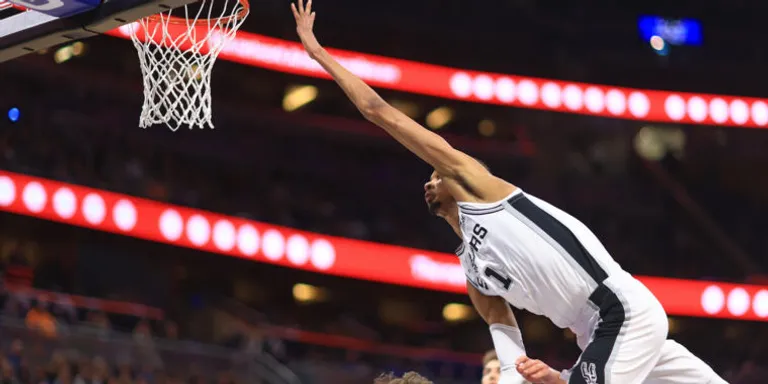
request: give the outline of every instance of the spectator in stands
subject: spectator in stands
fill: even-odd
[[[53,382],[53,384],[72,384],[72,376],[71,371],[69,365],[65,363],[59,367],[58,372],[56,378]]]
[[[56,382],[63,380],[63,376],[71,376],[67,360],[64,355],[61,351],[56,351],[52,354],[46,370],[47,382],[51,382],[55,384],[60,384]]]
[[[119,366],[118,371],[117,382],[121,384],[125,383],[130,384],[133,382],[133,376],[132,367],[126,362],[125,362]]]
[[[62,294],[56,291],[51,301],[52,305],[51,311],[56,317],[58,319],[68,324],[73,324],[77,322],[77,314],[74,303],[69,295]]]
[[[99,337],[107,337],[109,334],[111,329],[111,325],[107,316],[105,313],[98,311],[90,311],[87,315],[84,327],[93,334]]]
[[[109,373],[109,368],[107,364],[105,359],[101,357],[95,357],[92,364],[93,366],[93,373],[91,377],[91,381],[86,383],[91,384],[105,384],[110,376]]]
[[[28,312],[25,321],[28,328],[35,330],[49,337],[55,337],[57,334],[57,323],[55,318],[50,314],[46,308],[46,303],[42,300],[36,300]]]
[[[17,384],[18,382],[12,365],[7,359],[3,359],[1,363],[0,370],[0,384]]]
[[[77,374],[74,379],[73,384],[91,384],[95,382],[92,380],[93,372],[91,362],[88,358],[81,358],[78,364]]]
[[[151,329],[149,324],[144,318],[138,322],[133,331],[133,338],[136,343],[144,345],[148,345],[152,343],[152,338]]]
[[[483,365],[483,375],[481,380],[481,384],[497,384],[500,377],[500,363],[497,356],[495,350],[489,350],[484,356],[482,361]]]
[[[7,355],[7,359],[13,368],[16,375],[19,375],[22,363],[23,343],[20,339],[14,339],[11,344]]]
[[[31,380],[27,381],[23,381],[23,382],[36,383],[34,384],[40,383],[44,383],[48,382],[44,368],[40,366],[35,366],[31,373]]]
[[[165,338],[171,340],[177,340],[179,339],[178,330],[178,326],[174,321],[168,320],[164,323],[164,328],[165,333],[164,334]]]

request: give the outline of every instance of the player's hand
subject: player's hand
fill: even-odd
[[[305,8],[304,4],[304,0],[298,0],[298,5],[292,2],[291,7],[296,23],[297,32],[305,49],[312,58],[321,50],[321,47],[314,35],[313,28],[316,14],[312,10],[312,0],[308,0]]]
[[[542,361],[530,358],[526,356],[522,356],[516,360],[516,369],[525,379],[532,383],[553,384],[562,382],[558,374]]]

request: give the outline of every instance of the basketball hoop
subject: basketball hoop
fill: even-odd
[[[155,124],[165,124],[174,132],[182,125],[203,128],[207,126],[213,129],[211,101],[211,72],[217,57],[227,43],[231,41],[249,13],[249,0],[203,0],[194,4],[141,19],[129,26],[131,38],[138,52],[144,83],[144,99],[139,124],[143,129]]]

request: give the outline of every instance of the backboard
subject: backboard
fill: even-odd
[[[0,63],[23,55],[71,41],[83,39],[103,33],[141,18],[192,3],[198,0],[0,0]]]

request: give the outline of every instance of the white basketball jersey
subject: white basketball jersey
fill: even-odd
[[[495,203],[458,203],[460,223],[463,241],[457,252],[468,280],[484,295],[503,297],[513,306],[547,317],[560,327],[580,328],[586,318],[595,313],[596,307],[589,303],[590,296],[599,284],[609,276],[623,274],[629,276],[612,258],[594,234],[581,222],[559,209],[518,189],[505,199]]]

